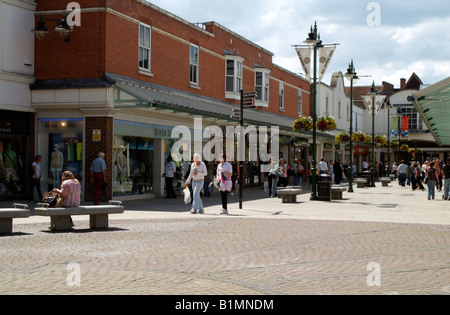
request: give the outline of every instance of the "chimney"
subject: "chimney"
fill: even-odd
[[[406,79],[402,78],[400,80],[400,89],[404,89],[406,85]]]

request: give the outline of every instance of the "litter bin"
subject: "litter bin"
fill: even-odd
[[[367,179],[366,180],[365,188],[366,187],[370,187],[371,185],[371,172],[369,171],[364,171],[363,174],[363,178]]]
[[[323,175],[319,175],[319,180],[317,183],[317,187],[318,199],[322,201],[331,201],[331,188],[332,184],[330,175],[322,174]]]

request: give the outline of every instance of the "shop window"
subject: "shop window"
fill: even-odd
[[[61,184],[61,176],[64,171],[71,171],[81,184],[83,181],[83,119],[38,119],[38,144],[36,153],[42,156],[41,167],[41,187],[42,191],[50,191],[54,188],[60,188]]]
[[[26,173],[25,169],[26,157],[25,158],[26,137],[22,136],[18,136],[0,135],[0,198],[11,197],[16,195],[25,194],[27,190],[26,187]]]
[[[115,120],[115,124],[113,170],[113,196],[120,196],[142,195],[144,194],[153,193],[153,187],[154,139],[152,138],[154,127],[150,125],[133,122]]]

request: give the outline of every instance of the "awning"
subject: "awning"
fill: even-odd
[[[120,91],[125,92],[129,96],[116,100],[116,105],[118,108],[137,107],[145,107],[166,110],[173,110],[179,112],[208,117],[212,117],[236,123],[236,121],[231,119],[232,110],[238,108],[238,105],[231,103],[165,87],[142,81],[110,73],[105,74],[107,80],[113,83],[113,86]],[[255,109],[245,109],[244,114],[246,124],[261,126],[279,126],[281,130],[292,131],[292,125],[295,119],[284,116]]]
[[[413,94],[413,103],[436,140],[441,146],[450,146],[450,76],[449,78],[428,87],[418,92]]]

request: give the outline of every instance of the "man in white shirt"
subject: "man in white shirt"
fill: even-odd
[[[326,174],[328,174],[328,166],[324,159],[324,157],[322,157],[321,160],[318,165],[319,175]]]

